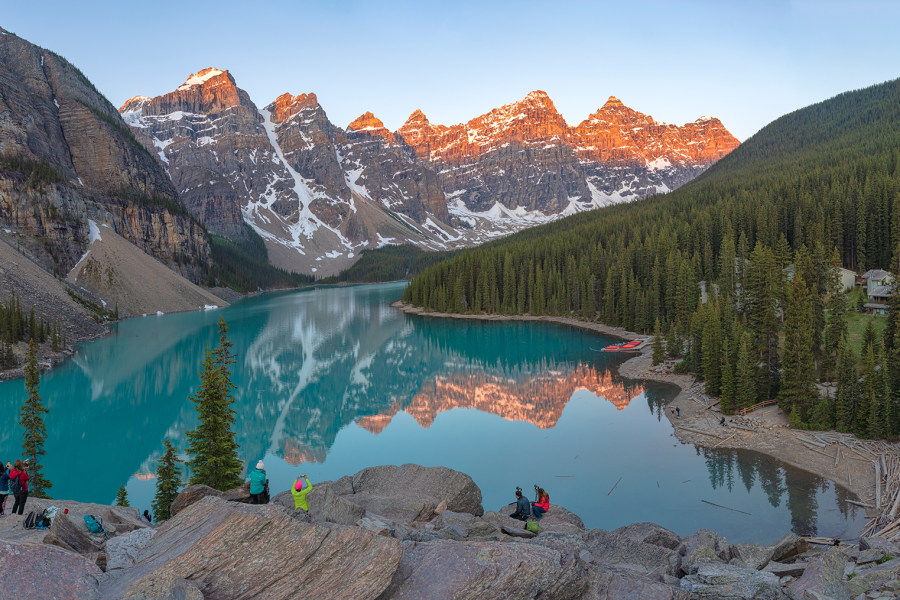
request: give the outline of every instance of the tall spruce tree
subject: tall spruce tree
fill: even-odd
[[[854,419],[858,401],[858,379],[857,366],[852,347],[846,342],[842,342],[838,350],[837,385],[835,400],[835,426],[838,431],[847,433],[853,430],[855,424]]]
[[[182,461],[176,457],[177,447],[173,447],[167,438],[164,442],[166,452],[158,463],[156,475],[157,475],[156,492],[152,507],[157,523],[167,520],[170,516],[170,507],[178,495],[181,482],[181,469],[179,465]]]
[[[130,505],[128,498],[127,491],[124,485],[121,485],[117,493],[115,505],[118,506],[129,507]]]
[[[758,242],[750,257],[750,264],[747,270],[747,280],[746,303],[749,310],[748,323],[757,345],[756,350],[760,362],[756,370],[760,385],[760,389],[765,399],[773,399],[777,391],[779,368],[778,346],[780,325],[777,310],[778,287],[781,275],[771,249]],[[777,269],[779,272],[773,277]]]
[[[732,414],[734,409],[735,401],[735,372],[731,357],[730,344],[728,337],[724,337],[722,343],[721,362],[722,366],[721,373],[720,404],[720,408],[723,414]]]
[[[817,396],[815,385],[815,365],[812,330],[813,326],[812,309],[809,289],[801,273],[796,270],[789,294],[788,305],[785,314],[784,368],[781,389],[779,396],[780,403],[784,409],[791,411],[793,416],[795,408],[801,423],[807,421],[808,413],[816,404]]]
[[[877,373],[873,346],[869,344],[864,351],[862,365],[862,380],[859,398],[859,402],[854,421],[854,433],[861,438],[871,437],[869,429],[870,419],[880,394],[879,378]]]
[[[218,323],[220,339],[219,346],[214,350],[207,349],[200,374],[201,384],[197,392],[189,398],[194,404],[198,414],[199,422],[197,428],[187,433],[188,441],[187,453],[193,457],[187,464],[190,469],[190,485],[203,484],[220,491],[225,491],[239,486],[244,482],[240,475],[243,465],[237,455],[238,446],[233,429],[235,421],[235,411],[231,408],[234,401],[232,391],[235,387],[231,380],[230,365],[235,362],[231,350],[232,344],[227,338],[228,326],[221,316]]]
[[[653,366],[659,365],[661,363],[665,360],[665,347],[659,317],[657,317],[655,323],[654,333],[652,361]]]
[[[46,491],[52,488],[52,483],[43,475],[41,461],[41,457],[46,454],[44,447],[46,435],[46,429],[42,414],[50,412],[44,405],[39,393],[39,374],[36,355],[36,340],[32,337],[29,343],[25,369],[25,385],[27,392],[27,397],[20,409],[19,416],[19,423],[23,430],[23,440],[22,445],[23,453],[29,460],[30,491],[32,496],[40,498],[50,498]]]
[[[756,389],[756,381],[755,356],[751,348],[751,343],[750,334],[745,331],[742,335],[738,355],[738,361],[736,366],[735,385],[735,408],[740,409],[746,408],[755,404],[757,396]]]

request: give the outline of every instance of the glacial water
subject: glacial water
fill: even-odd
[[[149,509],[155,489],[154,472],[166,438],[182,450],[197,418],[188,397],[199,383],[198,371],[204,348],[217,342],[216,323],[221,314],[226,319],[238,358],[234,367],[236,428],[241,460],[252,465],[263,458],[274,494],[287,488],[297,474],[307,473],[314,485],[374,465],[412,463],[447,466],[470,474],[483,491],[485,510],[496,510],[513,500],[516,485],[533,497],[533,483],[547,488],[552,500],[581,515],[587,526],[611,529],[637,521],[653,521],[684,535],[707,527],[734,541],[770,542],[786,532],[851,537],[858,533],[864,517],[831,482],[753,452],[699,449],[678,443],[661,411],[678,390],[671,385],[620,378],[615,367],[627,357],[597,351],[614,340],[591,332],[548,323],[487,322],[407,316],[389,305],[402,294],[402,283],[266,294],[240,301],[226,309],[129,319],[115,326],[112,336],[80,346],[75,356],[41,376],[41,394],[48,406],[45,469],[55,497],[111,503],[121,483],[126,485],[132,506]],[[25,393],[22,379],[0,383],[0,460],[11,460],[19,455],[22,435],[15,419]]]

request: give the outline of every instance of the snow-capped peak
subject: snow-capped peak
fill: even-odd
[[[214,77],[225,72],[211,67],[201,70],[194,74],[191,74],[184,84],[176,89],[179,91],[183,91],[189,89],[194,86],[201,85],[213,77]]]

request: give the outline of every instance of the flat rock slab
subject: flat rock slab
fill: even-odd
[[[753,543],[740,543],[731,546],[731,557],[739,560],[748,568],[759,570],[764,569],[771,559],[774,554],[774,547],[770,546],[764,546]]]
[[[398,540],[373,535],[357,527],[325,526],[305,523],[293,518],[286,508],[270,504],[258,506],[229,502],[217,497],[207,496],[164,523],[146,546],[138,551],[134,566],[117,573],[108,573],[101,583],[102,598],[158,597],[163,590],[168,595],[180,579],[201,585],[200,590],[205,598],[263,598],[274,600],[305,597],[314,589],[316,598],[334,598],[375,599],[387,586],[400,561],[401,549]]]
[[[434,525],[435,529],[441,530],[447,528],[451,529],[460,537],[466,539],[491,536],[497,533],[496,527],[480,518],[468,513],[459,513],[448,510],[443,510],[432,522]]]
[[[170,507],[170,511],[171,516],[175,516],[180,512],[203,498],[209,496],[222,497],[224,493],[205,485],[199,484],[194,484],[183,489],[172,503]]]
[[[107,565],[107,572],[128,568],[134,565],[138,557],[140,551],[144,549],[148,545],[156,530],[148,528],[149,529],[136,530],[128,534],[114,537],[108,541],[106,545]]]
[[[58,511],[51,524],[43,541],[47,544],[52,544],[77,553],[87,555],[99,551],[100,545],[89,536],[83,521],[80,527],[70,519],[68,515]]]
[[[511,536],[529,539],[536,537],[536,534],[532,532],[525,529],[518,528],[512,527],[504,526],[500,529],[504,533]]]
[[[450,598],[457,600],[525,600],[539,598],[543,600],[575,600],[582,597],[588,585],[585,566],[578,560],[563,564],[559,553],[549,548],[521,543],[440,541],[424,543],[403,541],[403,558],[387,590],[380,596],[378,600],[443,600]]]
[[[64,600],[93,600],[99,598],[98,579],[102,574],[100,569],[87,558],[49,545],[20,544],[9,542],[0,542],[0,589],[4,598],[17,599]]]
[[[838,600],[850,600],[850,595],[843,582],[846,557],[839,548],[832,547],[819,556],[810,561],[802,576],[787,588],[788,595],[794,600],[807,600],[805,592],[809,591]]]
[[[589,569],[589,582],[588,589],[581,600],[689,600],[690,593],[682,589],[630,573],[591,565]]]
[[[681,565],[681,557],[676,551],[658,546],[637,541],[627,537],[600,530],[588,530],[584,535],[585,549],[589,551],[597,564],[625,569],[641,574],[653,572],[658,575],[675,575]]]
[[[740,599],[749,600],[779,600],[784,597],[779,579],[774,574],[730,565],[713,563],[700,565],[695,574],[684,577],[680,584],[681,588],[691,594],[691,598],[700,598],[712,600],[736,600]]]
[[[889,553],[882,547],[873,547],[865,550],[861,550],[857,559],[857,564],[862,565],[879,561],[887,557]]]
[[[770,561],[763,570],[774,574],[780,578],[785,576],[798,577],[802,576],[806,569],[809,563],[803,563],[785,564],[773,561]]]

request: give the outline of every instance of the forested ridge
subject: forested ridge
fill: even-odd
[[[900,415],[895,401],[900,391],[900,338],[894,335],[896,316],[890,316],[883,341],[868,336],[859,358],[847,342],[847,299],[837,286],[834,268],[840,266],[861,272],[875,267],[900,272],[900,79],[838,96],[789,114],[768,125],[694,181],[669,194],[578,215],[520,233],[441,262],[413,279],[403,295],[406,303],[446,312],[571,315],[666,337],[666,353],[684,357],[679,368],[699,373],[710,393],[720,395],[726,412],[776,397],[798,426],[837,427],[868,437],[900,434]],[[821,398],[815,383],[820,379],[837,379],[836,398]],[[710,301],[700,306],[700,281],[707,282]]]

